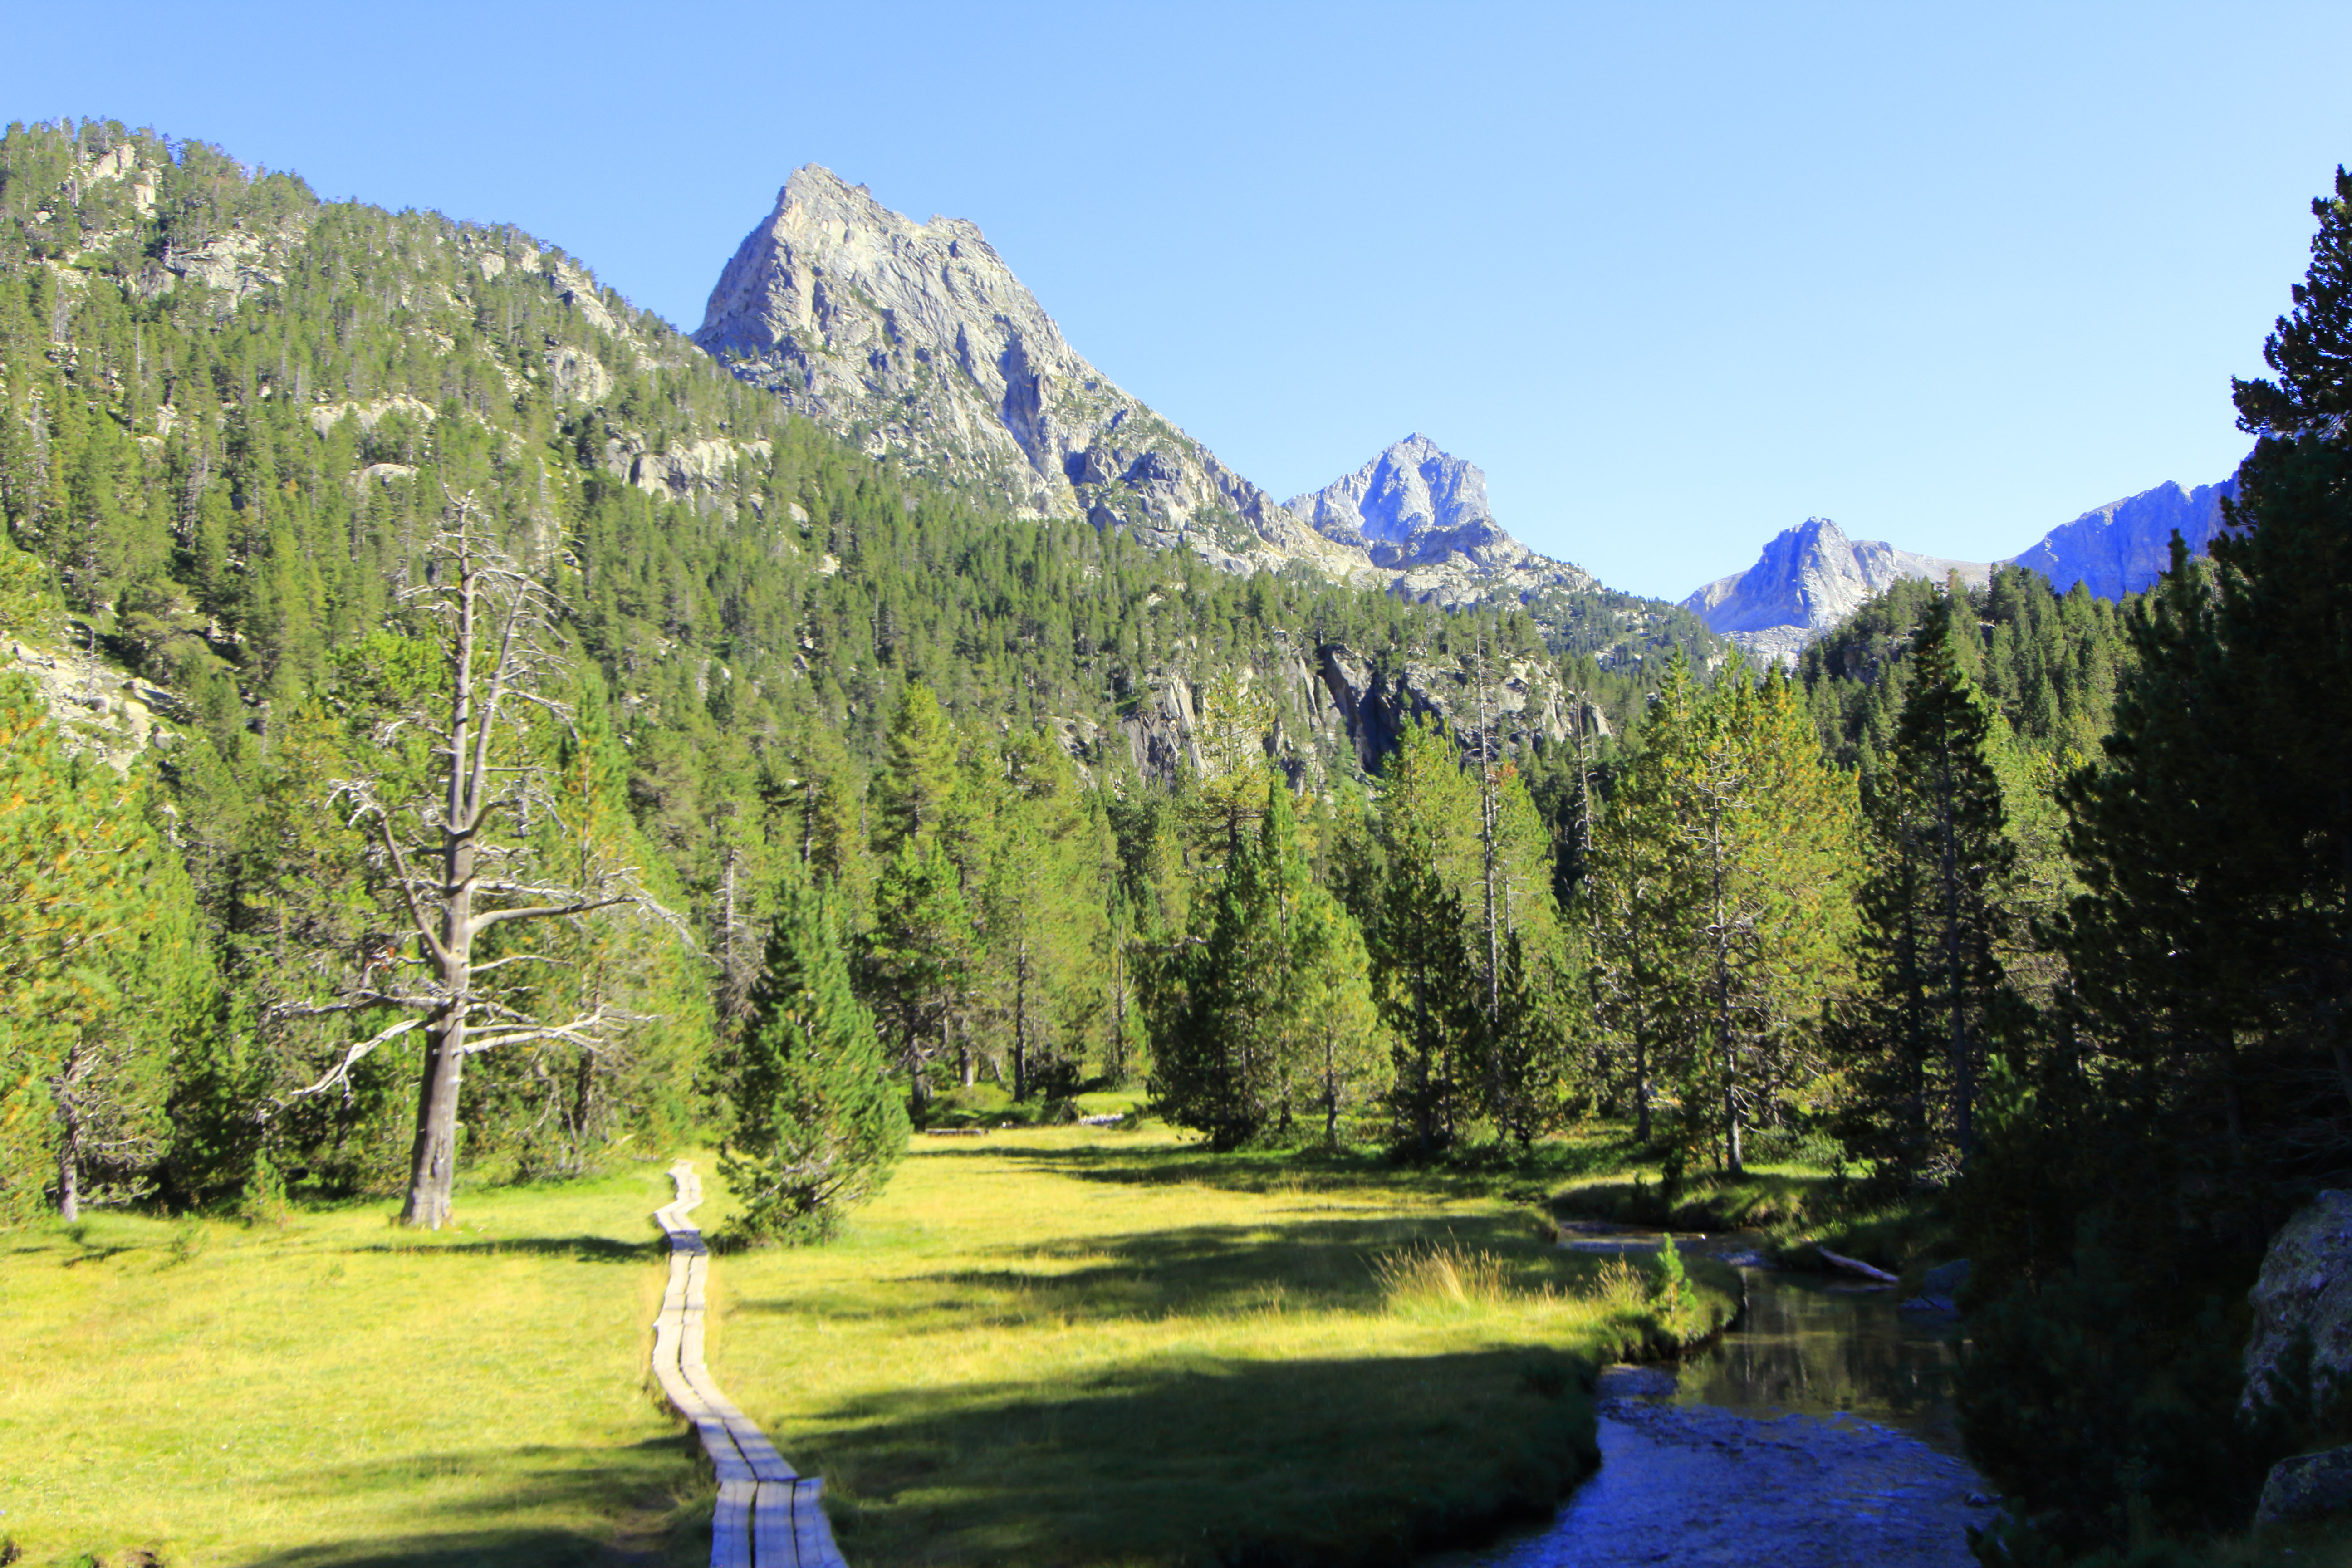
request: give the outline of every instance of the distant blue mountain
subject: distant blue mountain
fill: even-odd
[[[2090,511],[2050,531],[2039,543],[2012,560],[2048,577],[2060,594],[2081,582],[2096,596],[2113,599],[2149,587],[2168,565],[2170,534],[2179,531],[2192,554],[2203,554],[2223,525],[2221,502],[2236,493],[2233,479],[2186,491],[2171,482]]]
[[[1701,587],[1681,603],[1714,629],[1763,657],[1791,660],[1804,644],[1841,623],[1864,600],[1901,577],[1941,578],[1954,571],[1971,584],[1982,584],[1995,563],[1964,563],[1918,555],[1880,542],[1851,540],[1826,519],[1810,519],[1769,541],[1754,566]],[[2169,563],[2169,539],[2177,530],[2193,554],[2203,554],[2223,525],[2222,502],[2236,492],[2233,479],[2188,490],[2171,482],[2091,510],[2055,529],[2010,563],[2040,572],[2062,595],[2081,582],[2095,595],[2114,599],[2151,586]]]

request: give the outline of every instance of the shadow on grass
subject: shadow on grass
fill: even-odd
[[[615,1448],[584,1449],[544,1446],[412,1456],[374,1463],[323,1467],[283,1491],[309,1496],[322,1487],[341,1498],[413,1494],[446,1487],[452,1475],[479,1474],[485,1482],[474,1495],[436,1496],[430,1511],[441,1529],[307,1544],[258,1560],[257,1568],[538,1568],[558,1564],[650,1564],[695,1562],[708,1551],[708,1488],[698,1485],[691,1436],[680,1435]],[[547,1515],[608,1520],[605,1530],[521,1521]]]
[[[1374,1189],[1393,1198],[1439,1204],[1488,1199],[1542,1205],[1560,1185],[1626,1168],[1631,1150],[1620,1141],[1589,1138],[1542,1142],[1527,1151],[1509,1145],[1463,1150],[1441,1161],[1419,1163],[1365,1149],[1266,1148],[1216,1152],[1203,1144],[1139,1148],[1111,1140],[1047,1149],[1022,1142],[976,1143],[927,1150],[927,1157],[1009,1165],[1085,1182],[1142,1187],[1196,1187],[1260,1195],[1311,1194]]]
[[[1381,1360],[1151,1362],[1043,1389],[1029,1384],[894,1390],[835,1406],[792,1438],[796,1462],[824,1477],[843,1553],[852,1562],[1196,1563],[1368,1568],[1409,1563],[1417,1552],[1481,1539],[1511,1523],[1544,1516],[1598,1460],[1588,1366],[1568,1353],[1542,1347]]]
[[[1373,1264],[1383,1256],[1432,1241],[1497,1257],[1514,1284],[1531,1294],[1574,1282],[1598,1265],[1537,1237],[1523,1215],[1498,1214],[1453,1215],[1442,1223],[1408,1216],[1305,1218],[1274,1215],[1255,1224],[1183,1226],[984,1251],[1005,1259],[1004,1265],[905,1276],[902,1285],[933,1287],[899,1295],[913,1331],[962,1331],[991,1318],[1015,1322],[1044,1315],[1087,1321],[1213,1315],[1276,1308],[1323,1310],[1370,1310],[1383,1299]],[[804,1292],[738,1298],[730,1310],[749,1313],[818,1312],[828,1318],[869,1321],[885,1314],[820,1284]]]
[[[406,1257],[441,1255],[478,1258],[503,1255],[555,1258],[590,1263],[643,1263],[658,1261],[667,1256],[667,1240],[658,1235],[641,1241],[625,1240],[606,1236],[585,1234],[568,1236],[487,1237],[467,1241],[394,1238],[356,1243],[341,1250],[358,1253],[392,1254]]]

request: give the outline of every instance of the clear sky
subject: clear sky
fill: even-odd
[[[2306,262],[2310,199],[2352,155],[2352,5],[11,5],[0,63],[0,119],[116,118],[304,174],[319,193],[516,224],[582,258],[626,295],[691,331],[720,267],[797,163],[822,162],[904,213],[972,218],[1095,364],[1280,496],[1319,486],[1414,429],[1486,469],[1496,516],[1528,542],[1633,590],[1673,596],[1750,563],[1768,536],[1812,514],[1918,551],[1976,560],[2011,554],[2084,510],[2165,481],[2212,482],[2242,456],[2227,378],[2259,372],[2261,340]]]

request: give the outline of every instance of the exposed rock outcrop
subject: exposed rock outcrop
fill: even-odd
[[[1458,661],[1411,658],[1380,666],[1345,645],[1283,642],[1270,667],[1244,673],[1249,681],[1265,680],[1278,718],[1270,742],[1276,762],[1301,786],[1374,773],[1411,725],[1424,718],[1439,719],[1466,752],[1483,745],[1481,695],[1472,671]],[[1498,752],[1506,756],[1535,746],[1574,743],[1580,710],[1588,740],[1609,733],[1601,710],[1566,689],[1549,658],[1496,659],[1487,673],[1483,724],[1493,731]],[[1129,761],[1139,772],[1167,780],[1184,766],[1198,766],[1196,692],[1188,678],[1162,670],[1128,709],[1119,721]]]
[[[2299,1523],[2352,1512],[2352,1446],[2288,1458],[2272,1467],[2258,1501],[2255,1522],[2259,1526]]]
[[[2288,1392],[2274,1385],[2290,1348],[2307,1333],[2311,1348],[2309,1393],[2316,1398],[2352,1373],[2352,1192],[2323,1191],[2290,1218],[2272,1240],[2256,1283],[2248,1296],[2256,1320],[2244,1358],[2246,1383],[2244,1401],[2249,1407]]]
[[[171,725],[185,717],[178,698],[89,652],[0,639],[0,669],[29,677],[75,752],[96,757],[118,772],[125,771],[151,746],[167,746],[176,736]]]

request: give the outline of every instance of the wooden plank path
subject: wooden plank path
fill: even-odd
[[[699,1230],[687,1216],[703,1199],[700,1181],[690,1162],[680,1160],[670,1170],[677,1195],[654,1215],[669,1241],[669,1279],[655,1327],[654,1373],[671,1404],[695,1426],[719,1481],[710,1559],[712,1568],[845,1568],[821,1504],[822,1479],[799,1477],[763,1434],[718,1387],[704,1363],[705,1286],[709,1257]]]

